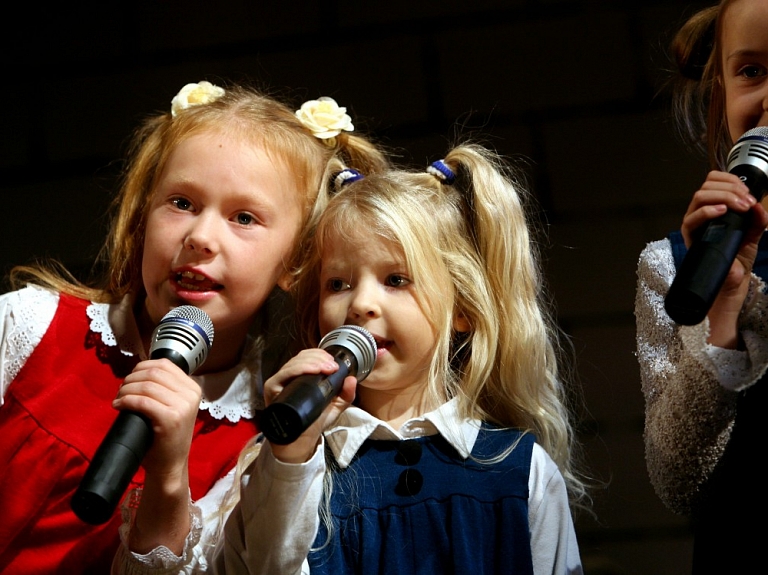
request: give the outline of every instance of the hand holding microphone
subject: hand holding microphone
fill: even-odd
[[[71,502],[72,509],[79,518],[90,524],[101,524],[109,520],[152,443],[153,435],[152,424],[143,414],[130,411],[121,411],[96,452]],[[192,374],[206,359],[213,341],[214,333],[212,322],[206,313],[194,306],[179,306],[164,316],[153,333],[150,349],[150,359],[167,358],[188,375]]]
[[[364,380],[373,368],[377,353],[376,343],[372,335],[365,329],[355,325],[345,325],[331,331],[321,340],[319,347],[332,355],[340,369],[330,375],[314,374],[301,376],[288,383],[274,401],[263,411],[260,422],[262,432],[270,442],[280,445],[286,445],[294,442],[320,415],[323,411],[340,392],[344,379],[351,375],[356,377],[358,382]]]
[[[672,320],[683,325],[695,325],[703,321],[713,304],[733,264],[751,220],[751,212],[741,213],[730,210],[725,214],[711,221],[703,227],[702,233],[691,245],[673,281],[665,300],[665,310]],[[739,177],[749,189],[751,193],[759,202],[768,190],[768,127],[759,127],[748,131],[739,139],[730,152],[727,165],[728,172]]]

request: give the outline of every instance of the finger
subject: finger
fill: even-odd
[[[131,396],[146,396],[154,398],[165,403],[171,403],[179,398],[199,399],[201,392],[199,384],[187,376],[180,374],[170,374],[160,371],[149,371],[125,380],[116,397],[121,399]]]
[[[699,190],[694,195],[686,213],[689,214],[702,208],[708,206],[724,205],[730,209],[742,212],[751,208],[757,201],[741,182],[739,185],[730,184],[726,187],[721,186],[715,187],[705,185]]]
[[[709,172],[706,177],[702,188],[711,187],[717,188],[722,187],[739,194],[748,193],[749,189],[739,177],[731,173],[713,170]]]
[[[355,398],[357,385],[358,384],[356,376],[347,376],[344,380],[341,390],[338,397],[345,402],[347,406],[352,404]]]
[[[290,360],[275,374],[265,382],[265,396],[267,393],[273,397],[290,381],[302,375],[319,374],[321,373],[326,374],[334,373],[338,368],[338,366],[329,353],[316,347],[315,349],[305,350]]]

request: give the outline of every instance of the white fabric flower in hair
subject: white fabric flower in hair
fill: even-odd
[[[354,127],[350,116],[346,112],[346,108],[338,106],[334,99],[327,97],[322,97],[318,99],[305,102],[296,113],[297,118],[312,132],[314,136],[322,140],[332,139],[343,131],[353,131]]]
[[[173,99],[171,103],[171,112],[174,117],[181,111],[195,105],[206,104],[216,100],[225,94],[225,90],[206,81],[202,81],[198,83],[190,83],[184,86]]]

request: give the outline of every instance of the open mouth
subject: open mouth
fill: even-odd
[[[182,289],[192,291],[213,291],[220,290],[224,287],[201,274],[199,274],[189,271],[184,271],[182,272],[177,272],[174,278],[176,282]]]
[[[381,338],[375,337],[376,344],[378,350],[382,350],[387,349],[391,346],[393,342],[390,340],[383,339]]]

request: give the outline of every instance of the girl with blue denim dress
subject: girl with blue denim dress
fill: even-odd
[[[245,471],[239,484],[239,501],[230,514],[212,560],[217,573],[582,573],[570,507],[585,503],[585,484],[578,473],[559,339],[545,297],[536,246],[526,215],[528,198],[518,173],[494,154],[478,145],[461,145],[423,173],[396,171],[363,177],[348,170],[339,175],[341,186],[321,217],[293,288],[308,346],[265,383],[265,402],[269,406],[287,383],[304,374],[332,374],[338,367],[329,353],[317,346],[320,337],[344,324],[368,331],[376,342],[376,364],[364,379],[346,376],[341,392],[303,434],[290,443],[260,440],[244,452]]]

